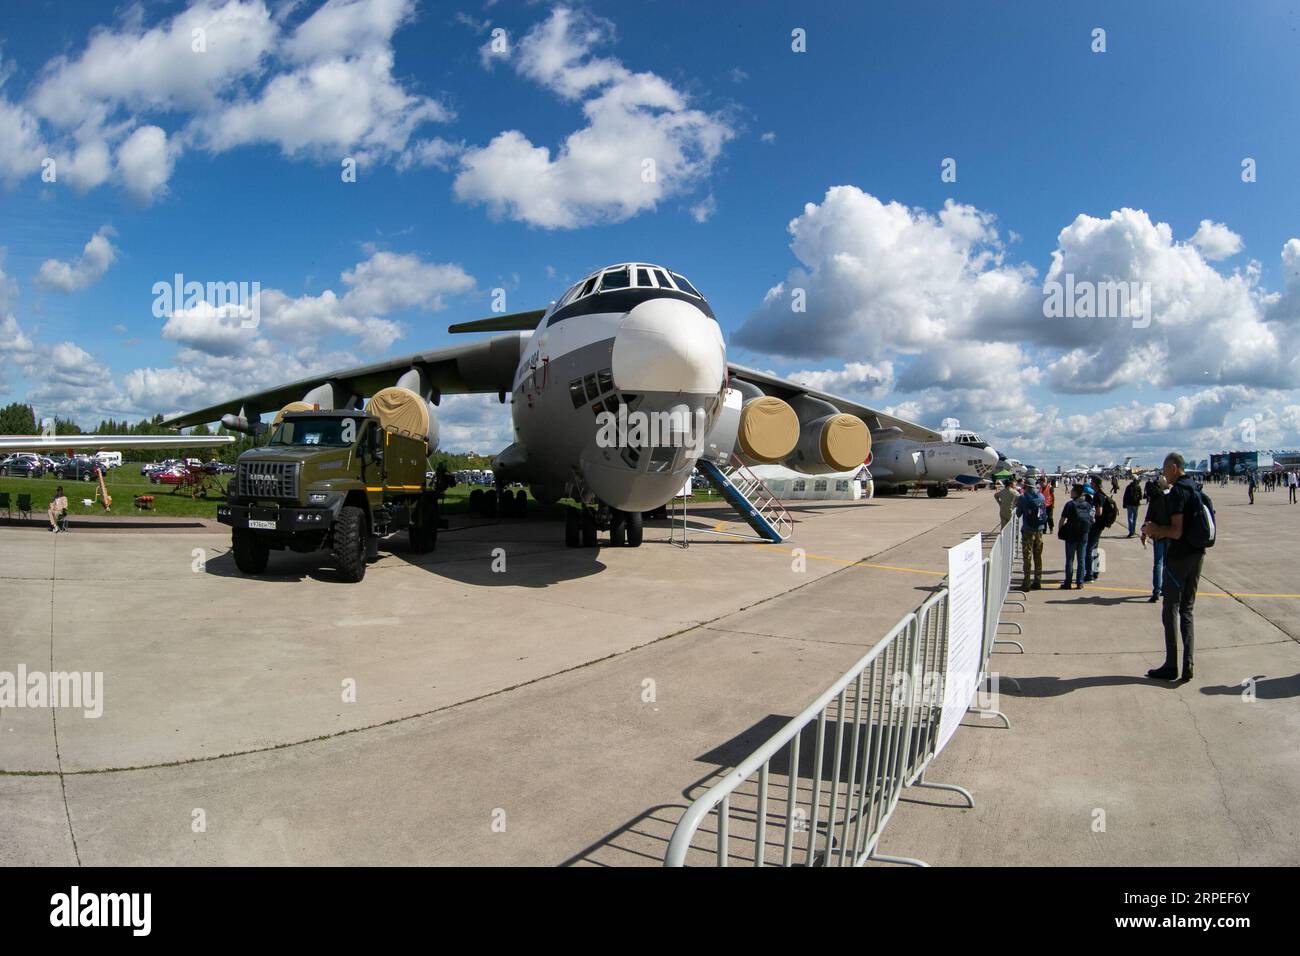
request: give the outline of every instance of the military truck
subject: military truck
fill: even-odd
[[[363,579],[368,561],[377,558],[379,538],[406,528],[413,552],[426,552],[435,548],[439,521],[436,490],[426,486],[427,456],[436,437],[400,432],[386,416],[356,409],[323,410],[286,408],[273,426],[269,443],[241,454],[224,503],[218,506],[217,520],[232,527],[232,552],[238,569],[253,576],[265,572],[271,549],[302,553],[330,550],[341,578],[352,583]],[[408,397],[424,404],[413,392]]]

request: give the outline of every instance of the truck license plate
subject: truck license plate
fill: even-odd
[[[272,520],[249,519],[248,523],[248,527],[253,529],[276,530],[276,522]]]

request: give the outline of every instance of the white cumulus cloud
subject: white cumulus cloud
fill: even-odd
[[[562,6],[520,40],[513,62],[517,71],[568,100],[584,100],[582,109],[588,125],[566,137],[554,155],[547,146],[535,145],[521,130],[504,130],[483,147],[469,148],[460,156],[460,171],[454,183],[455,196],[464,202],[485,204],[492,214],[551,229],[621,221],[654,207],[664,198],[692,191],[707,175],[734,131],[722,116],[690,108],[683,93],[652,72],[633,73],[615,59],[593,56],[592,48],[611,39],[609,23]]]
[[[103,226],[86,243],[80,256],[68,262],[48,258],[43,262],[33,282],[36,286],[47,291],[70,293],[84,289],[100,280],[117,258],[118,251],[109,238],[114,233],[110,226]]]

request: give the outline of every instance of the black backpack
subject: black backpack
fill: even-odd
[[[1216,535],[1215,513],[1209,496],[1205,494],[1201,486],[1188,482],[1192,494],[1190,506],[1185,512],[1183,532],[1180,541],[1189,548],[1203,550],[1214,546]]]
[[[1098,490],[1097,495],[1099,499],[1098,506],[1098,516],[1097,520],[1100,532],[1106,530],[1114,523],[1118,516],[1118,508],[1113,498]]]
[[[1087,538],[1094,519],[1094,511],[1091,503],[1087,501],[1085,496],[1069,501],[1063,510],[1062,521],[1058,523],[1058,539],[1070,541]],[[1070,504],[1074,505],[1074,509],[1069,509]]]

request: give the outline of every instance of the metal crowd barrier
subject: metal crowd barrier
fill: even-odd
[[[860,866],[870,861],[926,865],[918,860],[881,854],[878,849],[880,839],[905,787],[923,787],[958,792],[972,808],[975,798],[961,786],[926,781],[925,772],[936,754],[946,679],[949,590],[946,586],[905,616],[844,675],[732,771],[693,802],[677,823],[664,860],[666,866],[681,866],[698,857],[725,867],[736,860],[751,865]],[[983,562],[985,611],[977,689],[990,681],[989,658],[999,641],[996,635],[1002,605],[1010,591],[1010,576],[1019,534],[1014,520],[993,535],[993,546]],[[996,709],[969,706],[971,713],[1009,720]],[[710,818],[715,828],[703,829]]]

